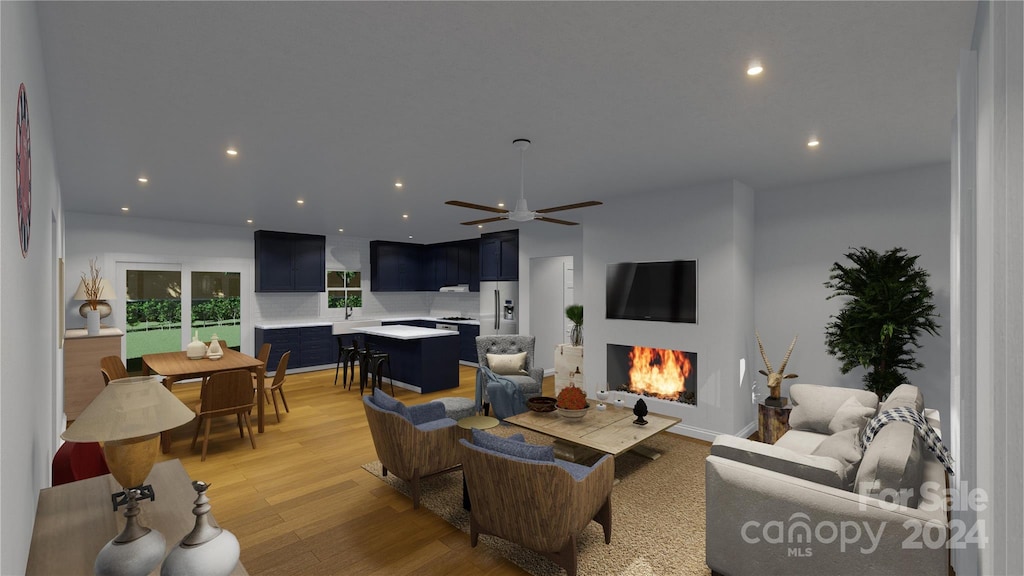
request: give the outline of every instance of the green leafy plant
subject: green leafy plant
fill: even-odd
[[[570,343],[574,346],[581,346],[583,339],[582,327],[583,323],[583,306],[579,304],[573,304],[566,307],[565,312],[567,318],[574,324],[570,332]]]
[[[928,284],[929,272],[916,266],[918,256],[908,256],[905,249],[897,247],[882,253],[862,246],[844,255],[854,264],[847,267],[837,262],[832,265],[829,281],[823,284],[834,291],[828,298],[849,297],[837,315],[831,316],[826,328],[826,350],[842,362],[840,369],[844,375],[859,366],[868,370],[863,379],[866,389],[883,398],[899,385],[909,381],[904,371],[921,369],[924,365],[915,359],[914,349],[921,347],[917,339],[924,333],[937,335],[940,327],[935,321],[938,316],[932,303],[933,293]]]

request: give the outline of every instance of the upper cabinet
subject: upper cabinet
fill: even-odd
[[[497,281],[518,280],[518,230],[511,230],[481,235],[479,247],[480,262],[479,279],[485,281]]]
[[[260,230],[254,233],[255,247],[255,292],[325,292],[325,236]]]
[[[370,242],[371,291],[436,291],[445,286],[468,284],[470,291],[479,291],[479,242],[475,239],[427,245],[382,241]]]

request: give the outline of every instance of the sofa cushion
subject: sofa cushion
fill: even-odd
[[[812,455],[832,458],[838,461],[842,466],[843,488],[847,490],[853,489],[857,471],[862,457],[862,452],[859,446],[859,436],[861,432],[860,428],[855,427],[843,430],[828,437],[813,451]]]
[[[790,414],[789,424],[792,429],[811,431],[827,434],[831,434],[829,425],[840,407],[851,397],[856,398],[861,405],[875,409],[878,405],[877,397],[874,393],[864,390],[808,384],[795,384],[790,387],[790,395],[795,405]]]
[[[845,470],[842,464],[834,458],[801,454],[780,446],[761,443],[730,435],[718,435],[711,448],[712,455],[836,488],[843,488]]]
[[[809,455],[830,435],[792,429],[785,432],[785,434],[775,442],[776,446],[787,448],[801,454]]]
[[[527,351],[514,354],[486,354],[487,362],[489,367],[495,374],[504,375],[509,375],[524,374],[527,357]]]
[[[865,450],[856,476],[854,490],[860,494],[902,503],[914,508],[918,506],[918,499],[923,475],[921,451],[921,443],[912,424],[904,422],[890,422],[879,431]]]
[[[851,396],[839,407],[829,424],[829,431],[833,434],[851,429],[857,430],[858,432],[863,430],[875,413],[875,408],[864,406],[860,403],[856,397]]]
[[[554,462],[553,446],[548,446],[533,445],[525,442],[520,434],[518,439],[505,438],[477,429],[472,429],[472,440],[474,445],[499,453],[528,460],[548,462]]]
[[[923,397],[919,389],[915,386],[908,384],[902,384],[894,389],[885,400],[881,404],[878,411],[880,413],[892,408],[903,407],[912,407],[918,412],[922,412],[924,408]]]

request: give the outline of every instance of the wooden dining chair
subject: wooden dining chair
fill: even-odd
[[[290,351],[286,351],[281,357],[275,371],[273,381],[270,386],[265,386],[264,391],[265,396],[268,403],[272,401],[274,406],[277,421],[280,422],[280,417],[278,408],[277,397],[275,394],[280,396],[283,405],[287,413],[289,410],[283,390],[288,362],[290,358]]]
[[[108,384],[112,380],[127,378],[128,374],[125,366],[120,356],[112,356],[101,357],[100,364],[100,369],[104,379],[104,385]]]
[[[256,357],[259,360],[263,363],[264,376],[266,379],[269,366],[268,365],[271,348],[271,343],[263,343]],[[257,386],[257,375],[254,371],[252,374],[253,386],[254,390]]]
[[[255,405],[255,397],[252,387],[251,373],[247,370],[242,369],[214,373],[204,383],[201,393],[200,403],[193,407],[198,417],[191,448],[194,449],[197,442],[200,429],[205,421],[205,428],[202,449],[202,461],[205,461],[211,426],[212,417],[235,414],[237,420],[240,436],[244,440],[243,420],[247,429],[253,449],[256,447],[249,414]]]

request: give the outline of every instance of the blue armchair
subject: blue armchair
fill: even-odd
[[[471,505],[470,534],[472,547],[477,546],[479,534],[489,534],[514,542],[538,552],[565,569],[568,576],[576,576],[577,536],[593,519],[603,526],[606,545],[611,542],[611,494],[614,477],[614,459],[608,454],[591,467],[555,459],[551,446],[538,446],[525,443],[521,437],[503,438],[482,431],[472,430],[473,443],[460,439],[460,452]]]
[[[363,396],[364,408],[376,451],[383,468],[384,477],[390,472],[399,478],[410,483],[414,508],[419,508],[420,480],[427,477],[460,469],[460,463],[457,444],[460,432],[455,420],[446,417],[444,405],[439,402],[432,402],[408,407],[375,387],[372,395]]]

